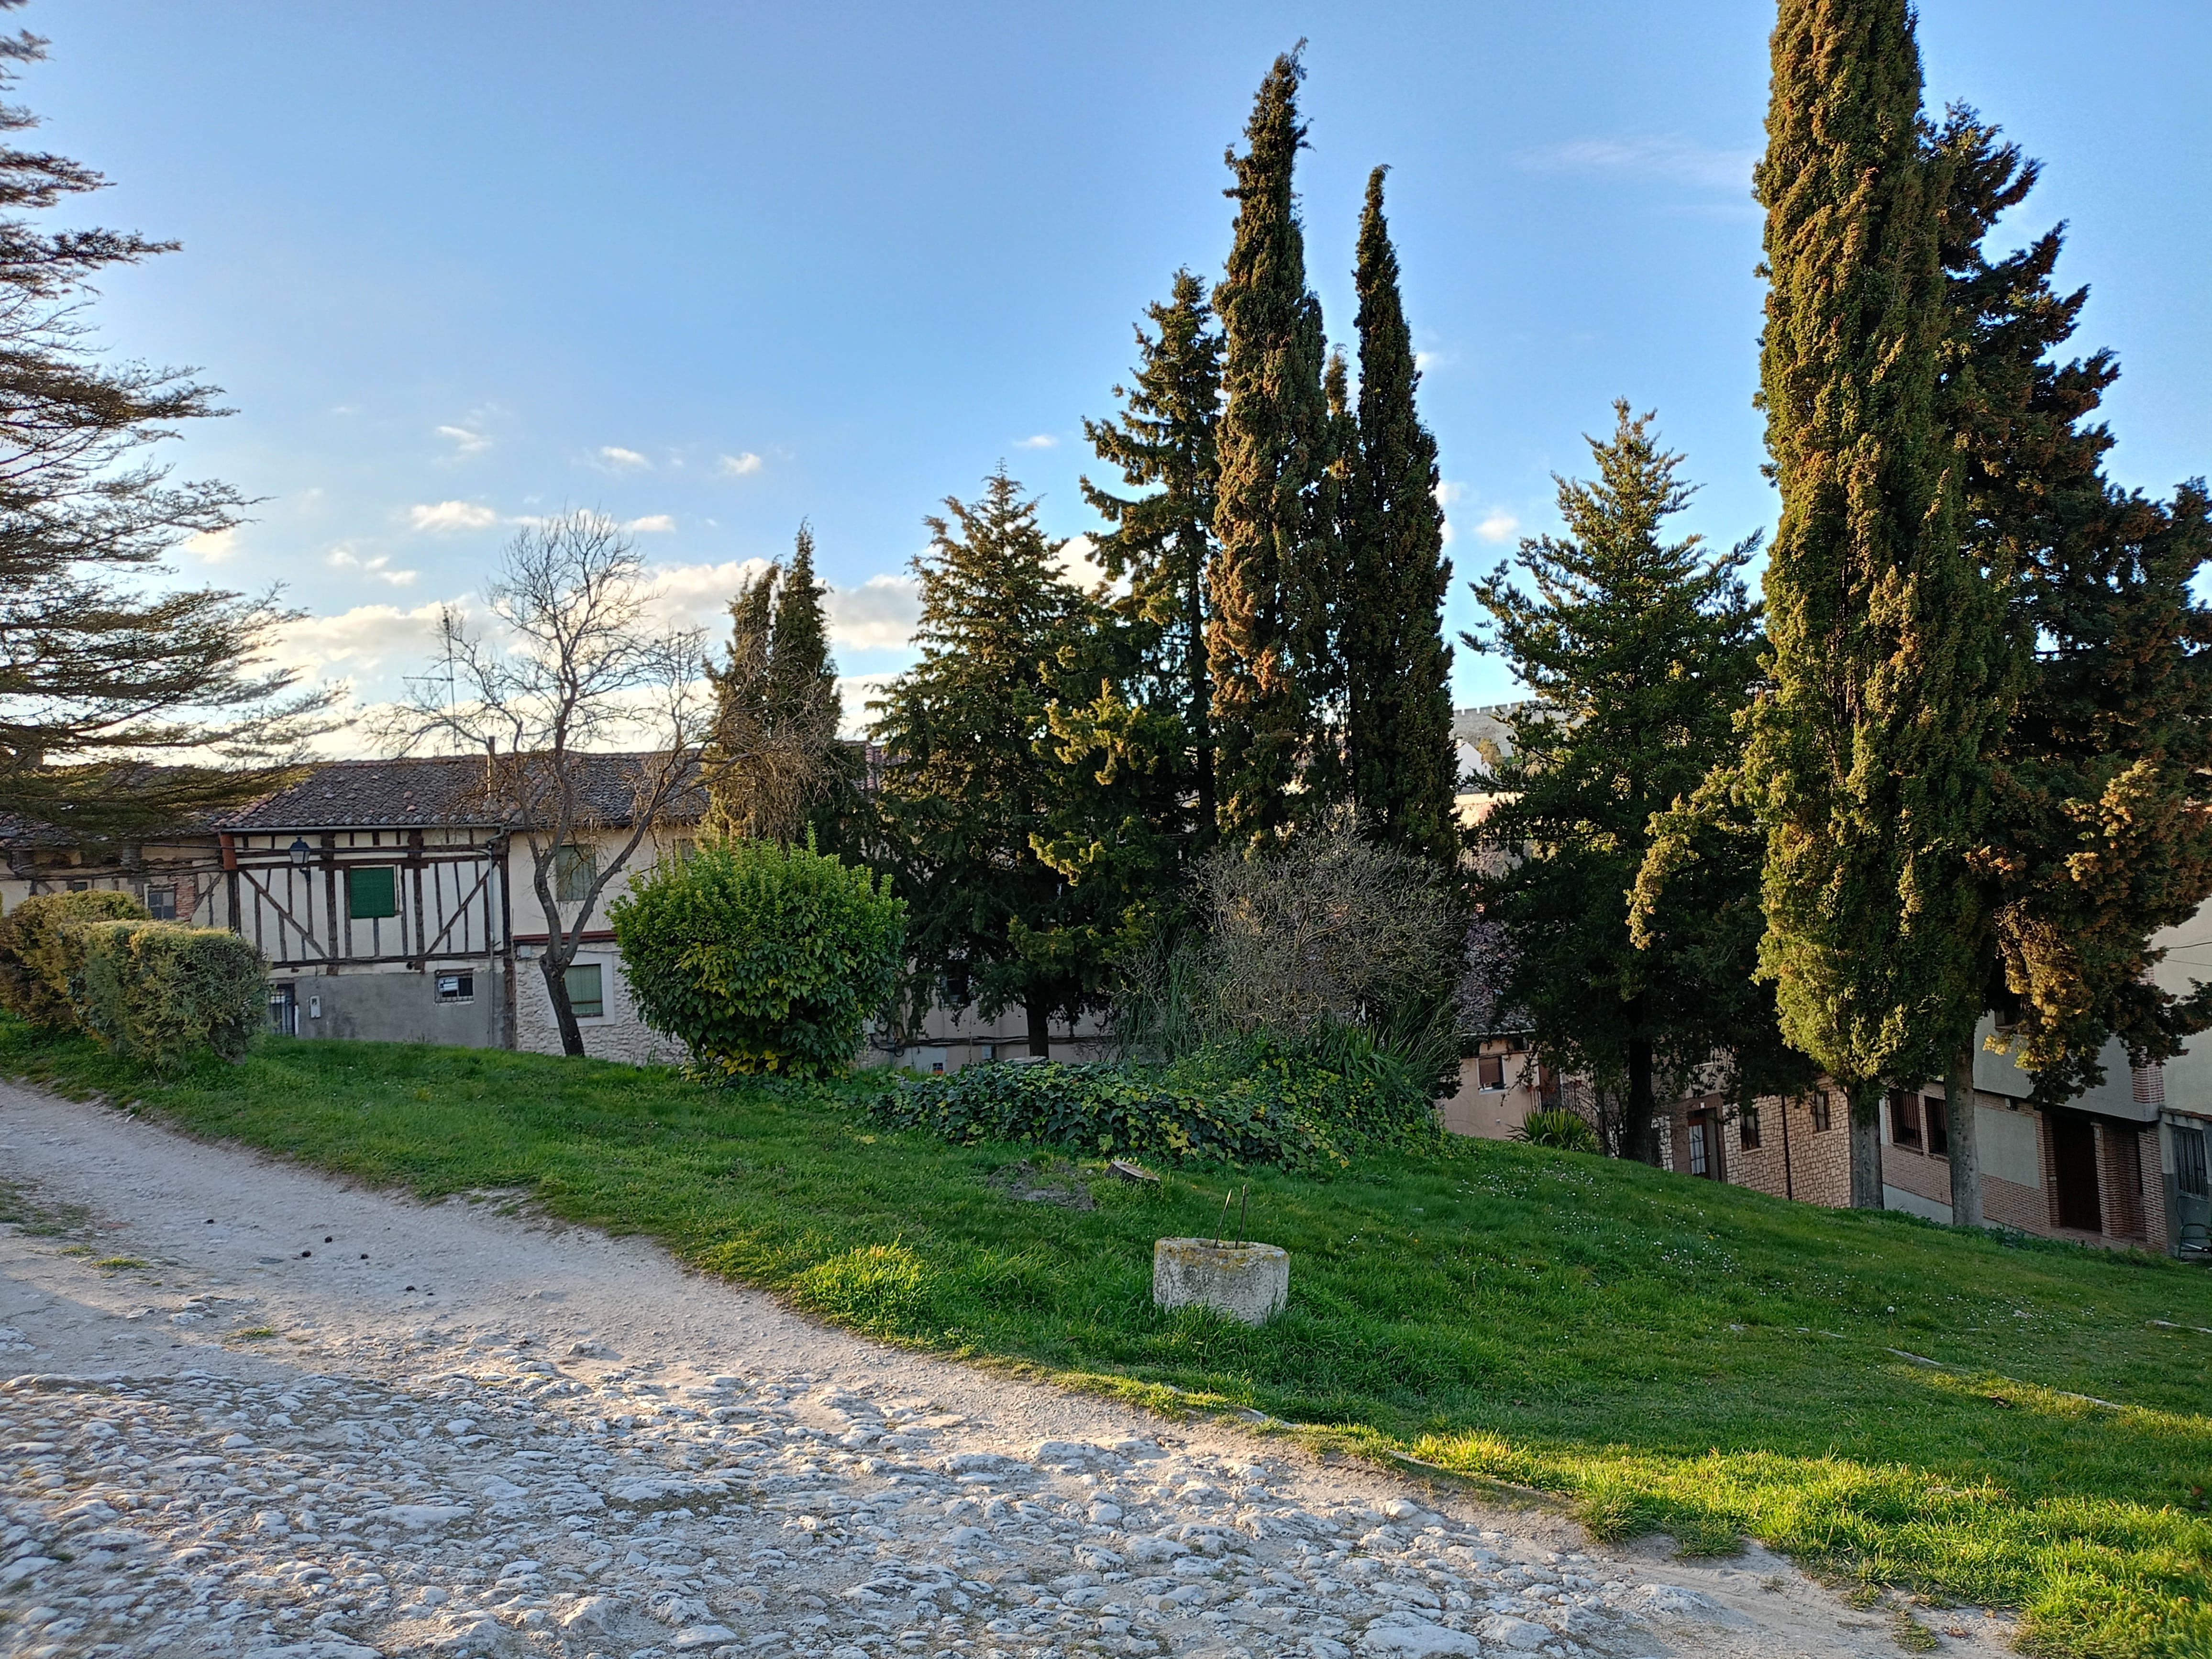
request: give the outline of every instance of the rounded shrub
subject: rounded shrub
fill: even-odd
[[[1574,1111],[1562,1108],[1530,1112],[1511,1138],[1527,1143],[1558,1150],[1596,1152],[1601,1149],[1595,1131],[1587,1121]]]
[[[687,858],[665,860],[637,876],[609,910],[634,1002],[647,1024],[685,1043],[698,1063],[727,1075],[836,1076],[852,1068],[866,1018],[890,1000],[902,956],[906,906],[869,872],[812,850],[753,839],[704,843]]]
[[[147,920],[145,908],[130,894],[105,889],[33,896],[25,899],[0,920],[0,1005],[33,1025],[64,1030],[87,1030],[71,994],[71,981],[82,975],[83,944],[75,923]]]
[[[241,1058],[266,1018],[266,963],[252,943],[228,930],[153,921],[75,922],[63,931],[76,941],[82,963],[72,978],[71,990],[81,1024],[118,1054],[163,1071],[176,1069],[204,1048],[231,1061]]]

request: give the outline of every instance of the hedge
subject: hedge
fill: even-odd
[[[665,860],[638,875],[609,910],[635,1005],[646,1024],[684,1042],[701,1066],[720,1076],[768,1074],[806,1079],[842,1075],[854,1062],[866,1020],[890,1000],[902,956],[906,906],[868,871],[806,848],[741,839],[702,844],[687,858]]]
[[[241,1056],[266,1018],[266,965],[253,945],[232,932],[149,920],[130,896],[112,891],[82,891],[27,898],[0,922],[0,1002],[33,1024],[88,1032],[119,1054],[163,1070],[173,1069],[202,1048],[233,1060]]]
[[[986,1063],[951,1073],[903,1080],[870,1099],[869,1114],[885,1127],[922,1129],[955,1143],[1035,1141],[1098,1156],[1131,1155],[1246,1165],[1268,1164],[1314,1172],[1344,1167],[1362,1152],[1431,1137],[1437,1132],[1432,1103],[1411,1066],[1355,1031],[1337,1031],[1316,1038],[1287,1039],[1263,1034],[1208,1047],[1164,1067],[1123,1064]]]
[[[71,924],[122,920],[145,921],[148,913],[131,894],[108,890],[92,890],[33,896],[25,899],[0,920],[0,1004],[33,1025],[66,1030],[85,1030],[70,996],[70,978],[82,964],[82,943],[64,937]]]

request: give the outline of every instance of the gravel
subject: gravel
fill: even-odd
[[[883,1348],[805,1322],[763,1297],[686,1275],[651,1246],[501,1214],[501,1198],[428,1206],[171,1134],[117,1112],[0,1086],[0,1168],[46,1222],[0,1229],[0,1366],[20,1373],[0,1383],[0,1652],[37,1659],[99,1655],[363,1659],[412,1655],[738,1659],[1061,1659],[1079,1655],[1552,1656],[1894,1654],[1893,1613],[1859,1611],[1758,1549],[1724,1563],[1668,1561],[1656,1547],[1599,1547],[1550,1508],[1486,1505],[1212,1419],[1162,1420],[1109,1402]],[[2003,1650],[2008,1621],[1953,1610],[1947,1651]]]

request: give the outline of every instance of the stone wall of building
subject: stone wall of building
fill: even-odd
[[[604,1013],[599,1018],[579,1018],[586,1053],[592,1057],[638,1064],[682,1065],[689,1057],[684,1046],[643,1024],[631,1000],[629,988],[621,972],[619,954],[611,945],[598,948],[586,945],[576,954],[575,965],[595,963],[600,966]],[[516,1047],[526,1051],[557,1054],[562,1052],[558,1027],[538,960],[543,951],[525,947],[515,970]]]

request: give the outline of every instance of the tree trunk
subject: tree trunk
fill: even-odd
[[[1856,1208],[1884,1209],[1880,1115],[1883,1091],[1879,1080],[1853,1085],[1850,1091],[1849,1148],[1851,1206]]]
[[[1660,1164],[1658,1139],[1654,1128],[1655,1112],[1652,1046],[1648,1037],[1631,1037],[1627,1046],[1627,1078],[1621,1134],[1622,1155],[1656,1167]]]
[[[1049,1005],[1042,1000],[1033,998],[1025,1004],[1028,1029],[1028,1050],[1030,1058],[1036,1060],[1049,1059]]]
[[[565,975],[566,963],[557,961],[555,951],[550,947],[539,961],[562,1041],[562,1052],[565,1057],[585,1057],[586,1051],[580,1027],[568,994]]]
[[[1972,1081],[1975,1046],[1972,1034],[1958,1048],[1945,1080],[1948,1146],[1954,1224],[1979,1228],[1984,1224],[1976,1137],[1976,1109]]]

